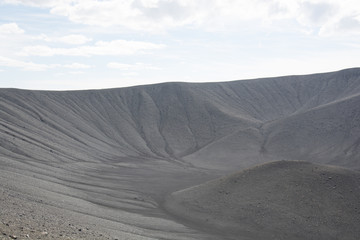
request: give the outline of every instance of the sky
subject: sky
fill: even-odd
[[[325,72],[360,66],[360,4],[358,0],[0,0],[0,88],[12,88],[54,90],[67,90],[113,88],[172,81],[201,82],[226,81]]]

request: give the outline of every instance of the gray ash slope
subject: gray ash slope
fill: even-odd
[[[354,161],[359,155],[359,133],[360,69],[351,69],[332,73],[219,83],[204,83],[200,84],[182,83],[169,83],[120,89],[64,92],[30,91],[7,89],[0,90],[1,108],[1,151],[5,156],[22,158],[26,157],[49,161],[73,161],[87,159],[95,161],[99,159],[112,161],[124,157],[147,157],[170,159],[197,159],[193,162],[208,162],[215,149],[222,148],[226,154],[230,150],[236,155],[245,155],[237,142],[242,143],[242,134],[250,138],[249,154],[262,155],[284,155],[288,158],[287,148],[298,158],[315,161],[323,160],[322,155],[335,164],[353,167],[360,167],[360,163]],[[220,165],[230,161],[232,156],[227,157],[219,156]],[[52,151],[56,152],[61,156],[53,157]],[[337,154],[331,152],[335,144],[339,146],[334,149]],[[228,149],[233,146],[240,149],[235,153],[236,149]],[[311,148],[319,149],[318,153]]]
[[[157,206],[166,194],[219,176],[229,172],[273,160],[286,158],[348,167],[359,170],[360,138],[360,69],[356,68],[330,73],[217,83],[168,83],[117,89],[57,92],[53,91],[35,91],[12,89],[0,89],[0,156],[2,187],[8,191],[17,193],[36,202],[39,198],[48,205],[92,216],[105,222],[103,226],[115,225],[109,230],[108,235],[127,234],[135,239],[147,238],[182,239],[209,239],[207,235],[177,223]]]
[[[264,164],[218,179],[193,187],[173,193],[168,198],[166,206],[169,211],[204,229],[213,229],[228,239],[285,239],[289,240],[312,239],[324,240],[337,239],[357,239],[360,234],[359,226],[360,222],[360,172],[332,166],[321,165],[298,161],[279,161]]]

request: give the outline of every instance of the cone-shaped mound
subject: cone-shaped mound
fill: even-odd
[[[190,188],[173,193],[167,199],[165,205],[168,211],[190,224],[212,231],[216,231],[222,235],[224,239],[344,239],[357,239],[360,234],[360,173],[342,168],[320,165],[299,161],[279,161],[257,166],[226,177],[221,178]]]

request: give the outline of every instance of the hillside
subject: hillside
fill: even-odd
[[[360,108],[360,68],[328,73],[215,83],[169,83],[114,89],[74,91],[38,91],[14,89],[0,89],[0,187],[4,201],[0,202],[0,214],[12,220],[13,213],[18,217],[19,206],[29,206],[24,209],[49,209],[44,212],[24,213],[19,224],[35,218],[42,221],[44,215],[54,216],[55,209],[70,211],[63,218],[75,222],[87,216],[93,219],[94,229],[98,229],[110,239],[125,235],[130,239],[212,239],[208,234],[179,223],[160,208],[166,194],[239,170],[270,161],[283,159],[298,160],[341,166],[355,170],[360,169]],[[15,207],[9,208],[15,198],[18,203]],[[61,234],[65,237],[70,235],[55,233],[55,238]],[[4,230],[9,227],[3,220]]]
[[[360,91],[360,69],[350,69],[332,73],[219,83],[192,84],[188,83],[170,83],[119,89],[84,91],[56,92],[4,89],[0,90],[1,152],[5,156],[21,158],[30,157],[41,160],[59,161],[49,150],[60,152],[57,157],[64,161],[73,161],[87,159],[95,161],[107,159],[111,161],[123,157],[150,157],[170,159],[188,159],[207,164],[213,154],[212,149],[225,149],[225,156],[217,156],[218,161],[232,161],[232,156],[227,157],[227,147],[237,148],[250,138],[251,140],[245,151],[252,155],[263,157],[268,147],[278,153],[276,146],[297,146],[298,138],[280,137],[283,142],[279,143],[276,134],[293,134],[292,126],[284,133],[283,126],[289,124],[296,125],[297,131],[330,131],[330,136],[333,129],[350,124],[345,135],[354,134],[341,145],[337,155],[331,154],[329,161],[341,158],[346,159],[350,162],[358,157],[356,133],[359,128],[359,116],[357,108]],[[316,161],[317,157],[315,153],[308,158]],[[243,149],[238,149],[236,155],[243,155]],[[350,167],[360,167],[357,163],[351,162]],[[336,162],[341,166],[348,163]]]
[[[320,240],[339,239],[358,239],[360,232],[358,227],[360,223],[360,204],[358,200],[360,196],[360,173],[340,168],[314,164],[306,162],[279,161],[258,166],[190,188],[173,193],[169,196],[165,205],[170,212],[202,229],[212,229],[217,234],[227,239],[316,239]]]

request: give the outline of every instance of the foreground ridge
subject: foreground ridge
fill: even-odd
[[[169,211],[182,219],[189,221],[203,229],[215,229],[214,232],[231,239],[357,239],[360,233],[358,226],[360,222],[360,204],[358,200],[360,196],[360,173],[338,167],[321,165],[298,161],[279,161],[261,165],[193,187],[173,193],[167,199],[165,206]]]

